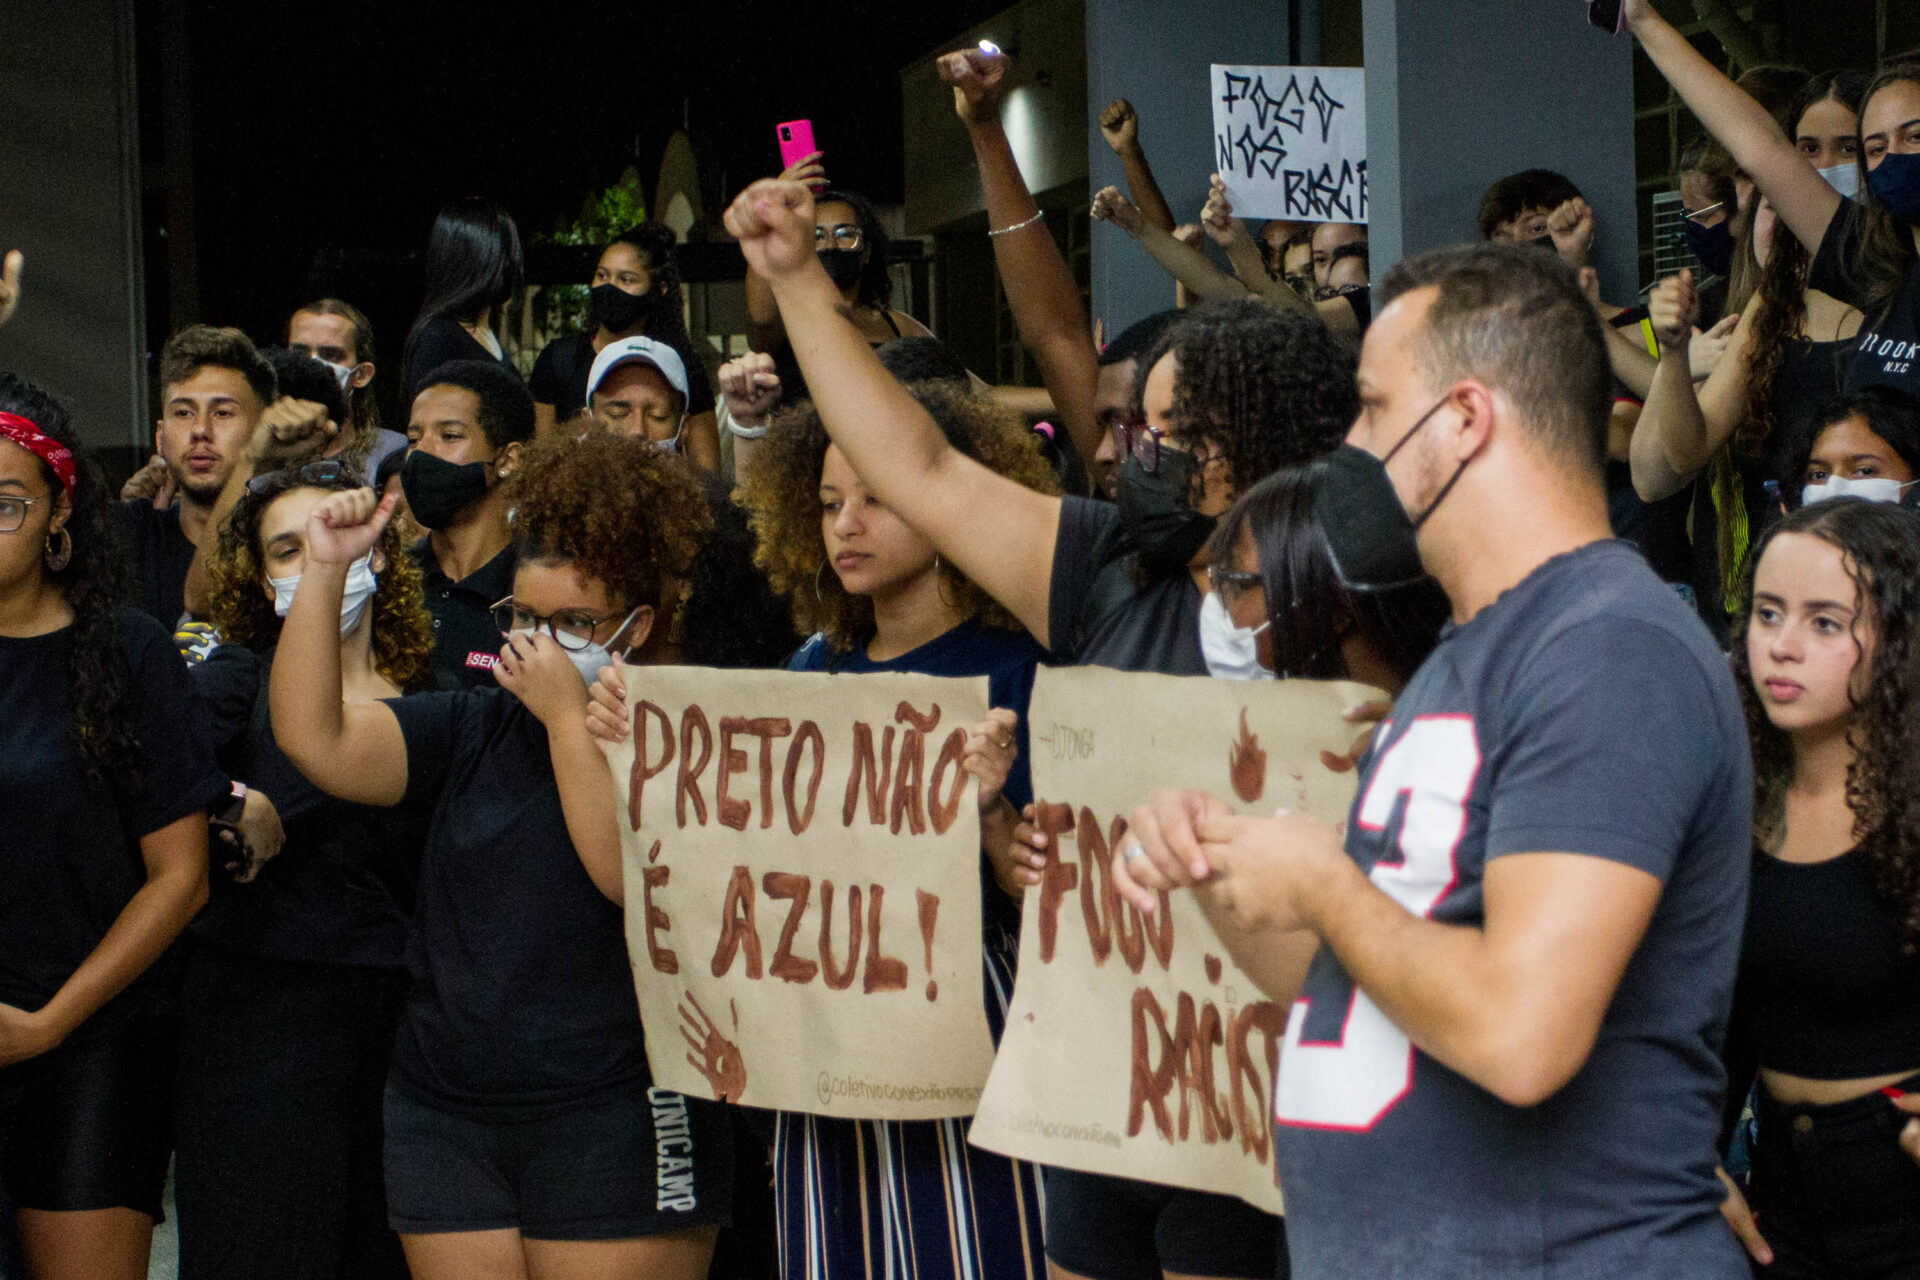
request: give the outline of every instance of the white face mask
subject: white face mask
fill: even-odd
[[[1199,617],[1199,635],[1200,645],[1209,673],[1216,678],[1235,680],[1273,679],[1275,674],[1260,664],[1258,657],[1258,636],[1269,628],[1270,621],[1252,628],[1236,627],[1218,594],[1209,592],[1203,599]]]
[[[377,578],[371,568],[370,553],[349,566],[342,598],[340,634],[344,636],[352,632],[361,620],[377,588]],[[301,580],[301,574],[267,580],[274,593],[276,615],[282,618],[287,617]]]
[[[1810,505],[1822,501],[1843,497],[1854,497],[1875,502],[1899,502],[1904,485],[1891,478],[1848,479],[1835,476],[1824,482],[1807,484],[1802,491],[1802,505]]]
[[[1857,164],[1850,162],[1816,170],[1821,176],[1839,195],[1848,198],[1857,198],[1859,171]]]
[[[580,651],[562,649],[580,674],[584,684],[591,685],[601,669],[612,664],[612,653],[608,647],[597,643],[590,643]],[[520,629],[507,633],[509,642],[529,639],[533,633],[530,629]],[[626,629],[638,612],[637,607],[626,616],[612,634],[616,638]],[[623,658],[629,656],[631,652],[630,646],[623,654]]]
[[[327,368],[336,378],[343,393],[350,393],[352,389],[351,383],[358,366],[345,366],[319,359],[317,356],[313,358]]]

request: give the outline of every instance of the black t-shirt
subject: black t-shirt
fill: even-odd
[[[408,960],[412,983],[393,1066],[407,1085],[451,1106],[488,1111],[527,1111],[564,1106],[648,1079],[641,1024],[625,938],[623,911],[595,888],[568,836],[543,725],[510,694],[498,688],[411,696],[390,703],[406,742],[409,773],[404,806],[430,812]]]
[[[1868,314],[1855,341],[1856,354],[1846,375],[1846,390],[1850,393],[1868,386],[1887,386],[1920,401],[1920,258],[1909,258],[1904,284],[1883,314]],[[1866,277],[1859,267],[1865,222],[1863,207],[1843,196],[1839,210],[1829,224],[1810,269],[1809,285],[1864,311],[1868,304]]]
[[[118,654],[100,654],[100,662],[125,661],[128,671],[126,722],[139,742],[139,783],[122,796],[86,786],[73,733],[68,664],[73,638],[71,627],[38,637],[0,639],[0,1002],[35,1011],[50,999],[94,949],[147,877],[138,841],[209,805],[227,790],[193,701],[187,671],[167,632],[131,606],[120,606],[115,617]]]
[[[1630,546],[1604,541],[1551,559],[1463,626],[1449,628],[1374,735],[1345,833],[1346,851],[1376,886],[1412,915],[1454,925],[1483,926],[1485,867],[1500,856],[1556,851],[1622,863],[1656,877],[1664,887],[1646,932],[1629,960],[1586,1062],[1565,1086],[1536,1107],[1512,1107],[1415,1047],[1322,946],[1291,1014],[1276,1087],[1277,1155],[1294,1273],[1312,1277],[1581,1280],[1628,1276],[1662,1280],[1744,1280],[1748,1270],[1720,1215],[1714,1144],[1724,1079],[1720,1061],[1746,907],[1753,779],[1740,702],[1726,660],[1680,598],[1657,580]]]
[[[425,603],[433,621],[435,644],[432,660],[436,687],[445,690],[497,687],[492,672],[504,640],[491,618],[491,606],[511,595],[517,558],[512,544],[463,580],[453,581],[442,571],[428,536],[410,549],[422,570]]]
[[[196,549],[182,530],[177,507],[156,509],[147,501],[121,501],[114,504],[135,577],[135,604],[171,634],[185,613],[184,592],[186,581]]]
[[[1091,665],[1175,675],[1208,675],[1198,636],[1201,594],[1189,574],[1183,572],[1142,585],[1136,579],[1131,545],[1116,507],[1109,503],[1069,496],[1062,498],[1049,600],[1049,623],[1052,661],[1064,665]]]
[[[408,842],[403,812],[338,801],[313,787],[278,748],[271,731],[267,684],[271,655],[263,658],[239,645],[224,644],[192,668],[192,680],[209,725],[218,757],[229,775],[268,796],[286,831],[286,844],[247,884],[236,883],[218,864],[211,869],[210,900],[192,927],[197,938],[245,955],[306,963],[391,968],[402,967],[420,833]]]
[[[433,319],[424,323],[406,355],[406,390],[408,406],[424,386],[430,383],[429,375],[443,364],[458,360],[481,360],[495,363],[512,373],[517,381],[520,377],[518,369],[504,354],[497,356],[454,320]]]
[[[589,333],[581,332],[555,339],[542,348],[529,377],[528,385],[536,402],[554,406],[557,419],[564,421],[574,416],[586,405],[588,379],[596,356]],[[687,415],[697,415],[715,410],[715,400],[705,367],[691,348],[677,339],[657,338],[676,351],[685,366],[688,388]]]

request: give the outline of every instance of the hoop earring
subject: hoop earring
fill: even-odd
[[[44,562],[48,571],[57,573],[62,571],[70,565],[72,554],[72,539],[69,531],[63,527],[54,535],[47,536]],[[54,545],[56,535],[60,544],[57,551]]]
[[[822,586],[822,577],[829,564],[823,559],[816,571],[813,585],[817,604],[824,608],[824,598]]]
[[[942,562],[937,551],[934,562],[934,570],[936,582],[936,591],[942,603],[957,613],[961,608],[954,600],[950,599],[945,589],[942,573]]]

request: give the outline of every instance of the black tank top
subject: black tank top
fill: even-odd
[[[1743,1024],[1759,1066],[1811,1079],[1849,1079],[1920,1069],[1920,957],[1903,953],[1900,913],[1875,887],[1875,868],[1869,855],[1857,849],[1833,859],[1811,864],[1787,862],[1756,849],[1737,996],[1736,1020]]]

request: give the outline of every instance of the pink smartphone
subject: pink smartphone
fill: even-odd
[[[780,123],[777,127],[777,132],[783,169],[790,168],[819,149],[816,145],[810,120],[803,119]]]

